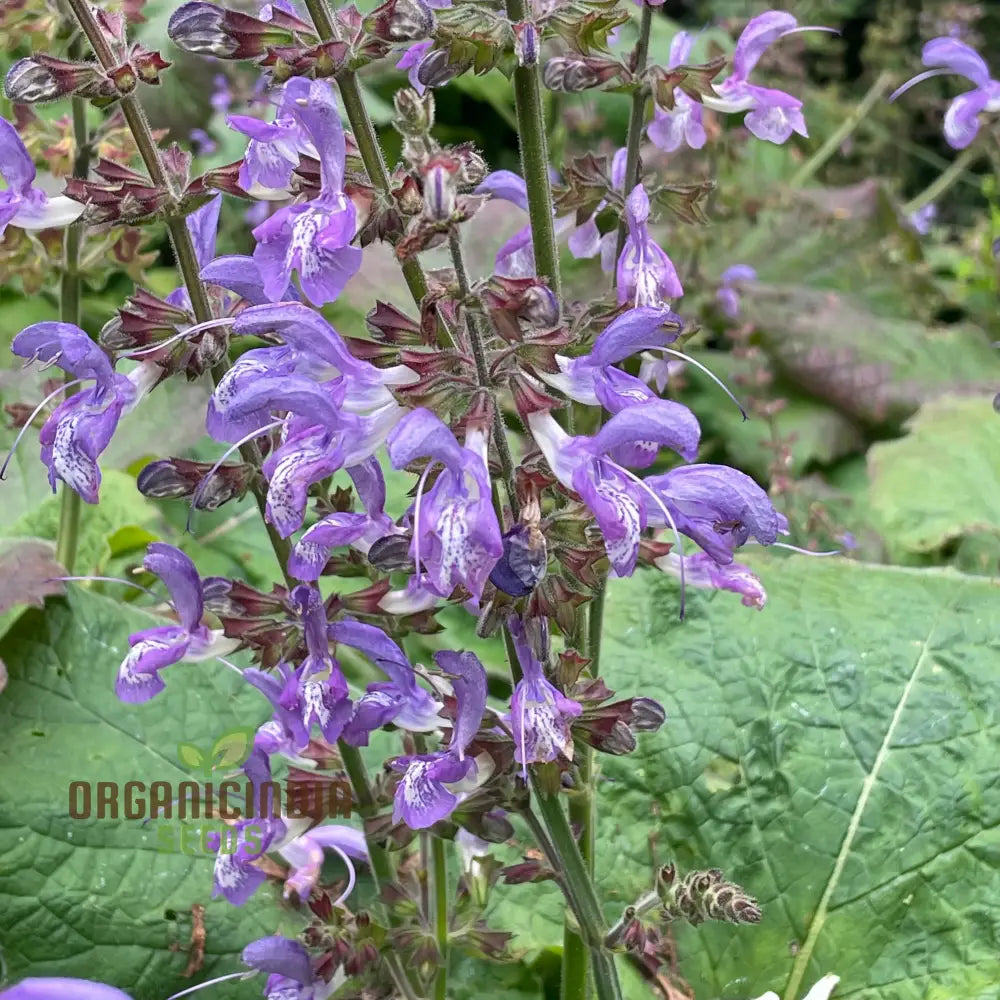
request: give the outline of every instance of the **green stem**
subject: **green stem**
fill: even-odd
[[[378,808],[365,764],[359,750],[339,740],[338,750],[353,791],[359,813],[364,821],[377,815]],[[377,898],[381,901],[384,887],[395,880],[394,866],[387,850],[366,834],[366,845],[368,849],[371,870]],[[416,993],[401,961],[390,948],[381,953],[389,968],[396,986],[407,1000],[416,1000]],[[394,918],[392,910],[388,909],[387,915],[391,926],[399,922]]]
[[[639,151],[645,120],[645,113],[648,94],[645,84],[641,84],[633,94],[626,144],[627,153],[623,196],[627,196],[639,181]],[[643,3],[640,24],[639,35],[635,52],[635,75],[639,76],[645,71],[647,63],[653,12],[653,7],[648,3]],[[627,225],[624,215],[619,223],[616,252],[616,258],[622,254],[627,234]]]
[[[894,78],[892,73],[883,71],[859,103],[822,145],[799,169],[791,179],[789,183],[791,187],[800,187],[810,180],[818,171],[838,150],[842,144],[868,115],[874,106],[881,101],[891,86]]]
[[[434,932],[439,954],[439,964],[434,984],[434,1000],[446,1000],[447,992],[449,957],[449,905],[447,863],[444,840],[432,835],[431,840],[431,853],[432,859],[431,876],[433,891]]]
[[[65,231],[63,266],[60,287],[60,320],[79,327],[81,320],[82,277],[79,270],[80,254],[84,234],[82,225],[72,225]],[[81,501],[81,497],[64,483],[61,490],[60,515],[56,545],[56,560],[69,574],[73,573],[78,548]],[[75,152],[72,176],[85,179],[89,173],[90,142],[86,118],[87,102],[80,98],[72,98],[72,112]],[[77,389],[67,390],[67,396],[72,395]],[[67,375],[65,381],[72,381],[71,376]]]
[[[515,104],[517,119],[522,171],[527,189],[529,215],[536,269],[539,276],[545,277],[557,298],[561,300],[561,284],[558,250],[553,222],[553,204],[549,174],[549,160],[544,109],[542,98],[539,66],[519,67],[513,73]],[[527,18],[526,0],[506,0],[506,11],[512,24]]]
[[[910,215],[938,199],[957,182],[963,178],[969,166],[983,155],[983,147],[977,143],[965,149],[935,181],[903,206],[903,211],[906,215]]]
[[[516,491],[514,464],[499,403],[493,390],[492,380],[489,373],[485,348],[486,334],[478,314],[466,306],[467,327],[477,373],[477,380],[480,386],[490,391],[493,398],[494,431],[493,438],[497,449],[509,505],[515,520],[519,517],[520,509]],[[470,283],[462,252],[461,237],[457,228],[453,227],[449,234],[449,248],[463,302],[470,298]]]

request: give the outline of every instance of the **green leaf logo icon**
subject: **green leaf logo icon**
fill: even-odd
[[[220,769],[242,764],[250,754],[254,732],[253,728],[244,728],[227,732],[218,738],[213,746],[211,755],[212,769]]]
[[[178,745],[178,756],[182,764],[191,769],[200,769],[204,768],[209,759],[200,748],[191,743],[182,743]]]

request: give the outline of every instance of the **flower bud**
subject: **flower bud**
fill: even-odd
[[[435,115],[435,104],[433,94],[428,90],[422,95],[410,88],[404,88],[396,92],[394,99],[396,117],[393,124],[397,131],[404,136],[420,136],[426,134],[433,127]]]
[[[365,19],[364,26],[370,33],[383,40],[393,42],[410,41],[424,39],[431,35],[434,29],[434,16],[430,7],[422,0],[388,0],[375,10]]]
[[[559,304],[558,299],[553,291],[548,285],[539,283],[528,288],[525,292],[522,304],[518,315],[533,326],[541,328],[549,328],[558,324],[560,316]]]
[[[623,66],[616,61],[591,57],[578,58],[556,57],[547,62],[543,71],[543,83],[548,89],[566,92],[577,92],[600,86],[608,80],[621,73]]]
[[[417,183],[412,175],[407,174],[402,184],[393,190],[393,195],[400,212],[406,216],[413,216],[418,214],[423,210],[424,200]]]
[[[432,88],[442,86],[468,69],[471,64],[465,62],[461,63],[451,64],[449,60],[449,52],[445,49],[434,49],[427,53],[418,65],[417,78],[422,85]]]
[[[9,100],[27,104],[40,103],[59,99],[72,94],[89,97],[113,96],[113,86],[93,64],[75,63],[40,54],[19,60],[8,71],[4,85],[4,93]]]
[[[638,732],[655,732],[663,725],[666,719],[666,714],[662,705],[653,699],[644,697],[637,697],[632,700],[631,706],[632,710],[631,728]]]
[[[521,863],[503,868],[500,873],[505,884],[512,885],[545,881],[554,879],[554,873],[544,862],[536,860],[526,860]]]
[[[546,542],[544,536],[538,527],[520,524],[503,536],[503,553],[490,574],[490,581],[500,590],[514,597],[527,596],[545,576],[548,558]]]
[[[179,471],[172,460],[168,459],[153,462],[145,466],[140,472],[137,478],[137,490],[144,496],[156,499],[176,499],[190,496],[196,487],[198,480],[192,482],[190,478]]]
[[[461,161],[455,156],[446,152],[441,152],[430,157],[422,170],[423,182],[424,217],[432,221],[447,221],[454,215],[457,202],[457,186],[458,176],[461,169]]]
[[[469,187],[478,187],[489,171],[489,167],[485,159],[471,143],[465,143],[455,147],[453,151],[460,161],[459,181],[462,186]]]
[[[390,534],[375,541],[371,546],[368,552],[368,559],[371,565],[384,572],[389,572],[411,568],[414,563],[409,552],[411,541],[410,535]]]
[[[609,734],[601,736],[594,740],[595,747],[603,752],[618,756],[623,756],[634,752],[637,746],[637,740],[631,729],[623,721],[616,721]]]
[[[513,28],[515,39],[515,52],[520,66],[534,66],[538,63],[539,43],[539,33],[535,24],[529,21],[514,23]]]
[[[202,2],[185,3],[171,15],[168,24],[168,35],[179,47],[191,53],[226,58],[232,56],[239,47],[238,43],[223,30],[223,24],[226,12],[212,3]]]

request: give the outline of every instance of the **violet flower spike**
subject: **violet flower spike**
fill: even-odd
[[[641,532],[646,528],[650,489],[622,466],[647,467],[654,462],[661,446],[669,447],[689,461],[696,458],[700,429],[694,415],[683,405],[670,401],[653,399],[615,414],[594,437],[568,436],[548,411],[531,414],[528,419],[529,429],[557,479],[565,487],[576,492],[596,517],[613,568],[619,577],[631,575],[637,562]]]
[[[582,713],[582,705],[567,697],[546,679],[542,664],[534,654],[523,625],[514,615],[507,620],[522,671],[522,679],[518,682],[512,695],[510,721],[515,743],[515,760],[522,765],[522,776],[527,783],[528,764],[550,762],[562,757],[573,760],[573,740],[570,721]]]
[[[425,829],[446,818],[459,803],[463,781],[477,777],[478,763],[464,753],[480,727],[486,706],[486,672],[475,654],[467,652],[440,651],[434,655],[438,666],[451,678],[457,704],[456,715],[448,748],[434,753],[399,757],[392,762],[392,768],[403,775],[394,795],[393,822],[404,822],[412,830]]]
[[[683,573],[686,584],[701,589],[724,590],[739,594],[743,605],[762,610],[767,600],[767,594],[760,580],[748,566],[735,562],[720,566],[708,553],[700,552],[683,556],[671,552],[654,560],[657,568],[669,575],[680,578],[682,573],[681,561],[683,557]]]
[[[305,531],[293,548],[288,563],[289,572],[298,580],[315,581],[320,577],[335,548],[349,545],[366,555],[376,541],[389,535],[406,533],[385,512],[386,495],[384,477],[378,460],[374,456],[362,463],[347,469],[365,509],[364,513],[336,512],[328,515]]]
[[[645,478],[646,485],[657,494],[669,511],[678,530],[692,539],[720,565],[727,565],[733,561],[735,550],[753,538],[763,545],[775,544],[779,534],[788,533],[787,519],[775,509],[766,492],[750,477],[731,467],[705,464],[677,467],[664,474]],[[651,510],[650,521],[662,523],[659,512]]]
[[[749,84],[748,77],[767,48],[781,38],[791,34],[807,31],[824,31],[836,33],[836,29],[819,26],[799,27],[795,16],[783,11],[769,11],[750,20],[737,41],[733,57],[733,70],[729,77],[713,86],[718,96],[704,95],[703,102],[710,109],[731,113],[747,110],[743,125],[758,138],[781,145],[795,132],[803,136],[808,134],[802,111],[802,101],[783,91]]]
[[[655,397],[645,382],[613,366],[644,350],[662,348],[676,340],[683,327],[681,318],[667,308],[644,306],[629,310],[614,320],[598,335],[590,352],[574,359],[558,354],[554,357],[561,370],[559,374],[538,372],[542,379],[575,401],[592,406],[604,406],[609,412],[616,413],[627,407]]]
[[[648,230],[650,203],[644,187],[640,182],[632,191],[626,200],[627,239],[617,263],[617,283],[619,304],[630,302],[635,306],[667,307],[670,300],[683,296],[683,289],[674,266],[668,255],[651,237]]]
[[[252,231],[258,245],[253,254],[265,279],[264,289],[270,299],[275,300],[287,286],[293,272],[297,272],[303,293],[316,305],[324,305],[335,300],[361,264],[361,249],[350,245],[355,235],[356,217],[354,206],[343,191],[346,149],[343,128],[330,85],[324,81],[313,81],[309,87],[308,96],[295,102],[293,113],[313,142],[321,163],[321,185],[319,197],[311,201],[282,208]]]
[[[73,395],[60,404],[47,419],[40,433],[41,459],[48,468],[48,479],[54,493],[61,479],[87,503],[98,503],[101,474],[97,459],[108,446],[122,416],[133,408],[158,380],[161,369],[153,363],[141,364],[126,376],[115,373],[107,354],[79,327],[63,322],[41,322],[29,326],[14,338],[10,349],[16,355],[30,361],[40,360],[46,368],[54,364],[79,381],[94,380],[94,385]]]
[[[720,277],[720,286],[716,294],[716,299],[721,311],[730,319],[738,318],[740,311],[740,303],[739,288],[744,283],[757,281],[757,274],[754,268],[747,265],[733,265],[725,270]]]
[[[680,87],[673,90],[674,107],[668,111],[654,104],[654,118],[647,127],[647,135],[651,142],[665,152],[674,152],[683,145],[693,149],[703,149],[707,139],[703,123],[703,110],[701,104],[689,96]],[[667,68],[672,69],[686,63],[695,39],[687,32],[680,31],[672,38]]]
[[[413,539],[410,551],[416,565],[416,573],[426,590],[447,598],[460,583],[478,600],[491,570],[503,551],[499,525],[492,504],[489,472],[487,466],[487,437],[482,430],[471,428],[466,433],[465,448],[459,444],[447,426],[429,410],[417,409],[406,415],[389,435],[387,445],[393,468],[402,469],[422,457],[444,466],[432,488],[424,492],[423,485],[430,467],[425,470],[413,507]]]
[[[935,76],[952,74],[964,76],[976,86],[952,100],[944,117],[944,136],[953,149],[965,149],[975,140],[980,127],[979,115],[983,112],[1000,112],[1000,82],[991,78],[987,64],[975,50],[957,39],[945,36],[930,40],[923,48],[922,61],[929,69],[906,82],[889,97],[890,102],[918,83]]]
[[[34,163],[15,128],[10,122],[0,118],[0,174],[6,183],[6,190],[0,190],[0,238],[9,224],[28,231],[65,227],[77,220],[86,206],[62,195],[50,197],[40,188],[35,186],[36,170]]]
[[[300,154],[316,155],[316,150],[310,136],[296,112],[300,102],[308,100],[311,86],[310,81],[302,77],[294,77],[286,82],[273,120],[269,123],[255,117],[242,115],[229,115],[227,121],[228,127],[250,138],[239,175],[239,184],[250,196],[272,200],[281,200],[287,197],[293,172],[299,163]]]
[[[154,542],[149,545],[143,564],[144,568],[160,578],[166,586],[179,619],[179,624],[151,628],[129,635],[129,652],[119,667],[115,687],[118,698],[126,703],[141,703],[147,701],[164,689],[165,685],[159,674],[162,669],[180,661],[197,662],[226,654],[239,646],[239,640],[227,639],[221,631],[213,631],[201,623],[204,610],[200,577],[191,559],[179,549],[164,543]]]
[[[355,702],[353,715],[340,737],[352,746],[367,746],[370,733],[391,722],[397,726],[412,732],[429,732],[439,727],[442,721],[439,715],[441,704],[417,683],[415,671],[399,645],[376,626],[356,621],[344,620],[329,625],[329,638],[358,650],[391,679],[388,683],[374,683],[369,685],[365,694]]]
[[[284,895],[287,899],[294,893],[302,901],[308,900],[319,878],[324,859],[324,850],[331,850],[338,855],[347,867],[348,883],[338,898],[332,902],[332,906],[340,906],[350,895],[356,883],[356,874],[352,859],[366,862],[370,859],[363,831],[339,824],[328,824],[314,828],[278,847],[278,852],[293,867],[285,883]]]

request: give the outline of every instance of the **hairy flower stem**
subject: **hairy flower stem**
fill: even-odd
[[[338,751],[351,784],[359,815],[366,820],[376,815],[379,809],[370,783],[367,769],[359,750],[338,740]],[[396,880],[393,863],[386,849],[365,834],[377,900],[381,900],[384,887]],[[417,994],[399,957],[391,948],[379,953],[387,965],[394,983],[405,1000],[417,1000]],[[392,911],[388,909],[387,915],[390,926],[398,923]]]
[[[524,816],[553,868],[559,873],[566,897],[580,930],[579,936],[585,943],[585,949],[579,957],[578,965],[582,970],[567,970],[565,954],[562,968],[563,976],[570,971],[586,991],[587,981],[586,976],[588,955],[593,984],[598,1000],[621,1000],[622,996],[613,957],[604,949],[605,925],[597,897],[558,796],[547,793],[532,775],[533,798],[541,817],[541,824],[529,810]]]
[[[649,94],[646,86],[642,83],[633,95],[626,144],[627,149],[623,193],[626,197],[639,181],[639,149],[644,126],[646,105]],[[648,3],[642,3],[639,36],[635,51],[634,75],[639,76],[645,71],[648,57],[653,11],[653,7]],[[617,239],[616,258],[621,255],[627,235],[627,225],[624,216],[619,223]]]
[[[65,231],[63,263],[60,287],[60,320],[79,327],[81,320],[81,303],[82,281],[79,269],[80,253],[84,232],[83,225],[72,225]],[[81,497],[64,483],[61,490],[60,515],[56,544],[56,560],[69,574],[73,573],[78,546],[81,503]],[[72,176],[85,179],[89,173],[90,143],[86,119],[87,103],[81,98],[72,98],[72,111],[75,151]],[[66,391],[67,398],[75,392],[74,388]],[[66,374],[66,382],[73,381],[73,376]]]
[[[515,103],[522,170],[527,190],[529,215],[537,274],[546,279],[558,299],[562,297],[558,250],[553,222],[553,202],[550,182],[546,124],[541,92],[540,67],[519,67],[513,73]],[[525,0],[506,0],[506,10],[511,23],[523,22],[529,16]]]
[[[200,279],[198,262],[191,236],[183,217],[168,214],[166,225],[180,273],[188,294],[194,315],[198,323],[206,322],[212,318],[212,312],[205,286]],[[157,186],[171,191],[158,147],[141,106],[134,95],[122,96],[119,105],[152,182]],[[76,20],[91,46],[103,69],[110,70],[116,66],[115,56],[103,35],[87,0],[67,0]],[[257,480],[252,488],[273,549],[286,580],[291,585],[292,581],[286,570],[290,546],[266,520],[266,487]],[[258,469],[262,466],[262,455],[256,443],[251,441],[239,447],[241,458]],[[224,356],[210,371],[216,386],[229,369],[228,357]]]
[[[348,71],[339,74],[335,77],[350,125],[369,179],[387,202],[392,200],[391,181],[382,150],[372,122],[363,101],[355,72]],[[305,5],[320,38],[327,42],[338,37],[337,28],[331,16],[327,0],[305,0]],[[410,293],[418,306],[427,292],[426,280],[418,260],[414,256],[401,263],[402,272]]]
[[[431,878],[433,890],[433,905],[434,931],[439,955],[437,971],[434,984],[434,1000],[446,1000],[447,996],[449,953],[449,903],[447,865],[445,843],[440,837],[431,836]]]
[[[859,103],[822,145],[795,173],[789,183],[790,187],[798,187],[808,182],[839,149],[843,143],[854,131],[876,105],[880,103],[894,81],[894,75],[888,71],[883,71],[878,77]]]
[[[480,386],[490,391],[493,398],[494,438],[500,462],[504,484],[512,514],[515,520],[519,517],[520,507],[516,494],[514,464],[499,403],[493,390],[493,385],[489,373],[485,349],[486,336],[480,316],[466,307],[467,327],[475,361],[478,382]],[[462,300],[468,300],[470,296],[470,284],[463,256],[460,233],[453,227],[449,234],[449,246]]]

